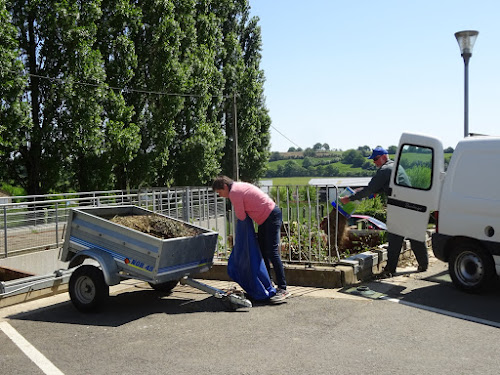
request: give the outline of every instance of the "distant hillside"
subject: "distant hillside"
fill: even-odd
[[[303,151],[295,152],[277,153],[273,153],[270,160],[267,164],[268,169],[263,178],[314,177],[369,177],[374,175],[376,171],[376,167],[372,160],[368,159],[366,154],[361,153],[360,151],[349,150],[344,152],[338,151],[321,151],[315,152],[315,156],[305,156]],[[452,154],[450,153],[445,153],[445,167],[448,164]],[[395,154],[389,154],[391,159],[395,160]]]
[[[301,159],[307,156],[311,157],[320,158],[337,157],[341,157],[343,153],[342,151],[319,151],[308,150],[304,151],[284,152],[272,152],[270,156],[270,161],[282,160],[295,159]]]

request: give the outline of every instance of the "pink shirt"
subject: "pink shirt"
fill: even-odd
[[[229,198],[233,206],[236,215],[239,220],[245,220],[247,215],[259,225],[261,225],[269,216],[275,205],[274,201],[266,194],[254,185],[243,182],[234,182],[229,193]]]

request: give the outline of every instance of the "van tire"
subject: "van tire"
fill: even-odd
[[[450,254],[449,263],[449,272],[454,285],[459,289],[468,292],[474,293],[483,290],[491,284],[496,275],[494,262],[492,258],[480,245],[473,243],[463,243],[457,245]]]

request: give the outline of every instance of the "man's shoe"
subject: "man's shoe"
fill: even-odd
[[[285,289],[277,289],[276,294],[268,300],[272,303],[279,303],[284,302],[285,299],[289,297],[290,297],[291,294]]]
[[[424,267],[419,265],[417,269],[417,272],[423,272],[427,271],[428,266],[427,268],[427,266]]]
[[[392,278],[394,275],[394,273],[389,271],[383,270],[380,274],[376,275],[376,278],[379,279],[383,279]]]

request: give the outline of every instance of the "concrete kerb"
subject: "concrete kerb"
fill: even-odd
[[[285,272],[288,284],[296,286],[305,286],[325,288],[339,288],[357,284],[370,279],[375,275],[381,273],[387,261],[387,249],[388,245],[384,244],[374,249],[340,260],[337,264],[330,266],[310,266],[289,264],[285,264]],[[207,272],[192,277],[196,278],[201,278],[211,280],[232,281],[227,274],[227,262],[218,261],[214,263],[213,267]],[[409,259],[412,255],[410,241],[406,240],[403,244],[399,258],[401,262]],[[428,248],[431,242],[427,241]]]
[[[285,264],[285,272],[288,284],[296,286],[307,286],[325,288],[338,288],[356,284],[373,277],[373,275],[380,273],[387,260],[387,250],[384,244],[377,249],[354,255],[350,257],[343,259],[337,264],[330,266],[309,266],[289,264]],[[201,274],[193,276],[210,280],[232,281],[227,274],[227,262],[216,262],[210,270]],[[403,249],[406,251],[410,249]]]

